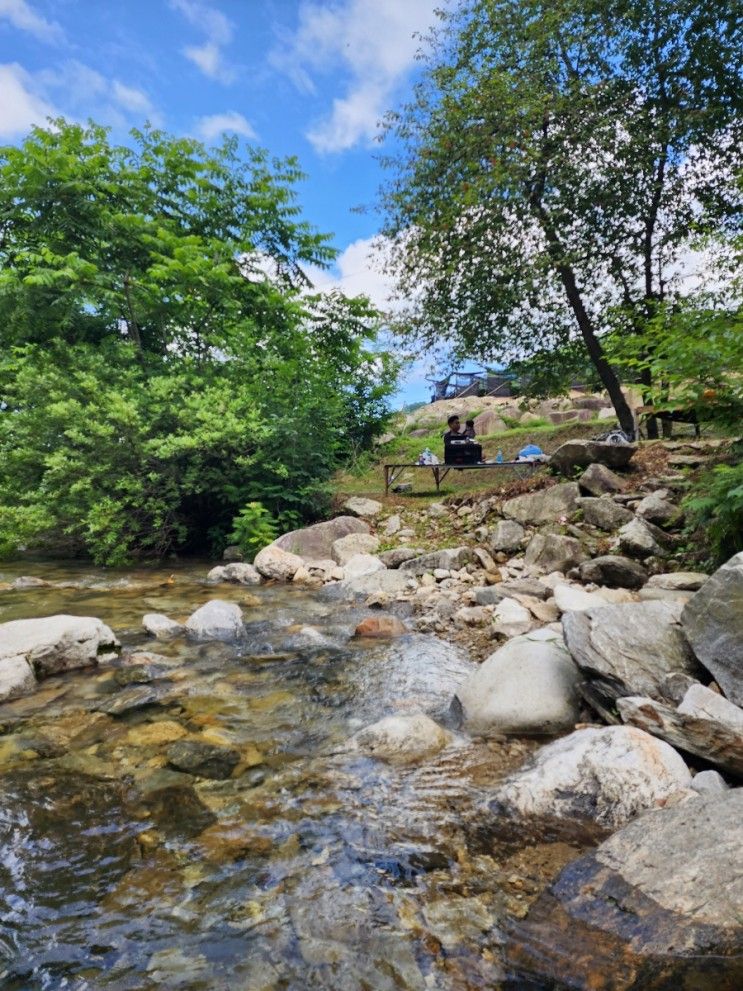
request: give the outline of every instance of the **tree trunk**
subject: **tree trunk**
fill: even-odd
[[[652,386],[652,376],[649,368],[643,368],[641,372],[641,383],[643,386],[643,401],[645,405],[651,405],[652,396],[650,390]],[[648,439],[658,439],[659,434],[658,427],[658,422],[656,416],[650,415],[646,422]]]

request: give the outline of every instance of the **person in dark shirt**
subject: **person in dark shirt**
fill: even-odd
[[[451,441],[462,441],[466,440],[465,434],[461,430],[461,423],[459,417],[454,414],[447,419],[448,429],[443,438],[446,447]]]

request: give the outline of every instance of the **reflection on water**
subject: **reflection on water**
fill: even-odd
[[[205,587],[206,566],[198,563],[174,571],[142,570],[119,574],[67,566],[23,566],[51,586],[16,590],[7,587],[22,572],[7,567],[0,577],[0,621],[65,612],[100,617],[123,641],[122,659],[112,666],[47,679],[33,696],[0,706],[0,984],[5,991],[56,989],[287,991],[469,991],[503,987],[502,933],[578,849],[563,843],[502,845],[489,838],[480,812],[489,789],[535,746],[527,741],[475,743],[461,739],[422,766],[400,768],[365,759],[343,748],[351,732],[385,714],[417,706],[442,713],[471,664],[458,648],[415,634],[390,643],[356,644],[350,635],[363,612],[291,588]],[[140,626],[143,612],[164,612],[179,620],[217,595],[243,605],[249,638],[239,645],[146,640]],[[224,753],[232,755],[226,775],[216,765]]]

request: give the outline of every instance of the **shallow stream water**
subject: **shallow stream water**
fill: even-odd
[[[240,991],[454,991],[533,987],[503,970],[503,933],[562,866],[582,852],[577,844],[543,842],[524,834],[506,841],[493,838],[485,803],[496,782],[537,746],[531,741],[472,742],[463,738],[420,766],[392,766],[351,753],[345,743],[355,730],[388,714],[418,707],[445,717],[455,687],[472,665],[460,648],[417,633],[387,643],[352,640],[353,629],[366,610],[287,587],[206,586],[206,564],[197,562],[173,570],[140,570],[120,574],[51,563],[0,570],[0,622],[63,613],[97,616],[112,627],[122,642],[122,658],[109,665],[50,678],[31,696],[0,706],[0,987],[3,991],[201,989]],[[242,644],[155,641],[142,633],[142,614],[160,611],[180,620],[216,596],[242,604],[248,635]],[[239,753],[239,763],[224,780],[185,773],[169,765],[169,746],[181,740],[226,745]],[[50,581],[49,587],[18,589],[8,587],[22,573]]]

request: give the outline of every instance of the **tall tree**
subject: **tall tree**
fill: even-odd
[[[386,160],[394,175],[383,191],[389,252],[401,293],[413,301],[409,327],[429,347],[448,339],[458,352],[503,359],[553,348],[578,335],[610,396],[623,429],[633,430],[633,416],[600,340],[607,329],[636,332],[681,290],[679,264],[705,234],[727,232],[739,222],[741,198],[733,178],[743,163],[743,36],[740,0],[619,0],[462,0],[435,31],[414,99],[388,119],[388,136],[399,150]]]

